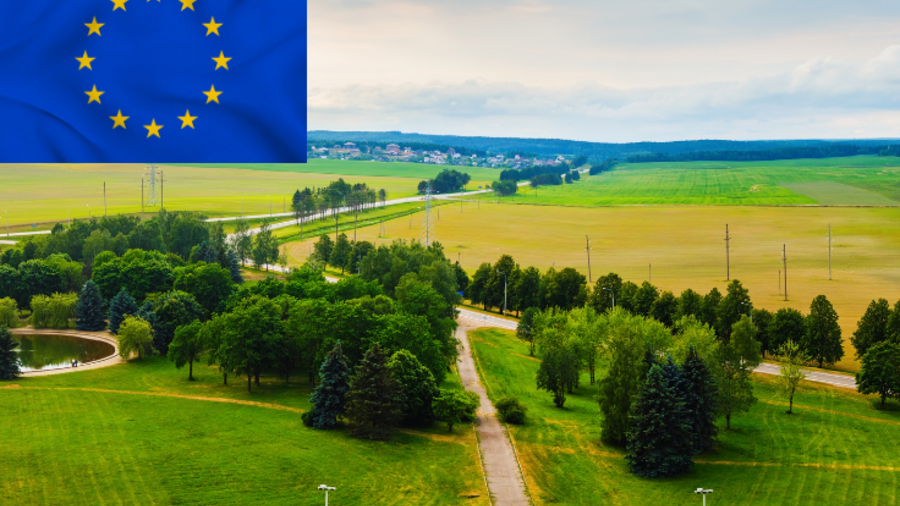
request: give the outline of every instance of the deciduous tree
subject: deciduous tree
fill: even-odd
[[[751,377],[753,371],[761,360],[759,342],[755,340],[757,329],[747,316],[742,316],[740,320],[733,325],[729,341],[719,345],[717,356],[715,373],[719,393],[718,400],[719,413],[726,418],[726,430],[730,430],[730,423],[732,416],[742,412],[746,412],[757,400],[753,394]]]
[[[394,379],[400,384],[403,403],[400,422],[404,425],[415,426],[428,426],[434,421],[433,400],[439,393],[434,377],[430,370],[420,363],[414,355],[406,350],[399,350],[393,354],[388,362],[388,366]]]
[[[810,358],[808,354],[800,348],[799,344],[789,340],[781,345],[776,353],[781,360],[780,373],[778,379],[778,384],[779,390],[783,395],[789,399],[789,407],[788,414],[792,414],[793,399],[797,388],[807,375],[803,365],[809,362]]]
[[[806,325],[806,332],[801,346],[809,355],[811,360],[816,361],[820,369],[825,364],[832,365],[843,357],[844,353],[841,334],[841,329],[838,323],[838,316],[832,305],[824,295],[819,295],[813,301],[810,308],[810,312],[805,321]]]
[[[474,420],[476,410],[480,402],[478,395],[471,391],[440,390],[439,395],[433,399],[433,407],[436,418],[447,423],[449,432],[453,432],[453,426],[462,422]]]
[[[856,330],[851,338],[851,342],[856,350],[856,355],[857,359],[861,359],[866,353],[870,347],[877,343],[889,340],[888,326],[888,322],[891,315],[891,309],[887,300],[882,298],[870,303],[865,313],[860,319]]]
[[[186,363],[189,367],[189,381],[194,381],[192,374],[193,363],[199,360],[199,355],[206,350],[206,344],[203,338],[203,325],[199,320],[196,320],[186,325],[179,326],[176,330],[172,341],[169,345],[167,356],[168,360],[172,361],[178,369],[182,368]]]
[[[132,354],[137,354],[139,359],[145,356],[153,355],[153,336],[152,328],[148,322],[137,316],[127,316],[120,326],[117,337],[118,341],[119,355],[124,359],[128,360]]]
[[[862,359],[861,370],[856,375],[857,391],[864,394],[879,394],[881,401],[881,408],[885,406],[886,398],[900,398],[900,345],[890,342],[883,341],[870,347]]]

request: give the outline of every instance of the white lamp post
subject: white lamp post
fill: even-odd
[[[608,291],[611,293],[612,297],[612,307],[615,308],[615,291],[607,287],[602,287],[603,290]]]
[[[702,494],[703,498],[703,505],[706,506],[706,495],[709,494],[713,493],[713,489],[709,489],[697,488],[694,493],[697,494]]]
[[[336,489],[335,487],[331,487],[324,485],[326,484],[321,484],[318,488],[318,490],[322,490],[325,491],[325,506],[328,506],[328,492],[331,491],[335,491]]]

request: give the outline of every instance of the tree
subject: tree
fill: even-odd
[[[253,248],[252,236],[249,232],[249,223],[242,218],[236,221],[236,226],[235,231],[231,237],[231,251],[233,251],[241,264],[245,263],[247,259],[251,257]]]
[[[198,304],[204,309],[207,315],[224,311],[226,302],[230,295],[234,292],[235,286],[232,280],[231,272],[217,263],[210,263],[200,262],[183,267],[179,267],[174,270],[175,279],[172,288],[193,295]]]
[[[486,262],[481,264],[475,273],[469,288],[468,296],[470,301],[474,304],[483,304],[484,310],[488,309],[487,287],[493,272],[492,266]]]
[[[666,383],[662,368],[658,365],[652,365],[635,404],[627,437],[627,454],[625,458],[629,461],[629,469],[634,474],[645,477],[666,477],[684,473],[690,470],[693,464],[692,430],[686,405]]]
[[[105,313],[104,309],[105,303],[98,287],[94,282],[89,280],[84,285],[79,295],[78,302],[75,307],[76,325],[76,329],[88,331],[100,331],[106,329]]]
[[[254,265],[258,268],[264,265],[267,272],[269,264],[274,264],[277,260],[279,252],[277,239],[275,238],[268,222],[268,220],[264,220],[258,231],[253,238],[253,245],[252,254]]]
[[[243,372],[247,377],[247,392],[252,393],[251,381],[254,375],[259,387],[259,377],[264,366],[274,362],[273,353],[274,344],[280,339],[284,331],[284,326],[281,318],[283,310],[274,301],[260,295],[254,295],[244,300],[230,312],[218,317],[218,325],[222,334],[220,355],[231,370]]]
[[[703,308],[703,296],[689,288],[684,290],[678,298],[675,321],[677,321],[686,316],[694,316],[700,318]]]
[[[497,196],[507,196],[515,194],[517,190],[517,182],[510,180],[506,180],[502,181],[495,181],[491,184],[491,188]]]
[[[203,332],[203,325],[199,320],[195,320],[187,325],[180,326],[176,329],[173,340],[169,345],[167,356],[168,360],[175,363],[176,368],[181,369],[185,364],[189,364],[189,381],[194,381],[192,374],[193,363],[199,360],[199,355],[205,351],[205,346]]]
[[[810,307],[810,312],[806,319],[806,332],[801,346],[809,355],[811,360],[817,361],[820,368],[825,364],[832,365],[843,357],[844,353],[841,334],[841,329],[838,323],[838,316],[832,305],[824,295],[819,295],[813,301]]]
[[[806,327],[803,316],[800,311],[790,308],[781,308],[775,314],[769,326],[768,333],[768,349],[773,350],[777,350],[781,345],[789,340],[793,340],[796,343],[802,343],[806,333]]]
[[[553,401],[557,408],[563,408],[566,398],[566,391],[571,389],[576,382],[579,371],[576,358],[570,349],[565,346],[555,346],[545,351],[537,373],[537,389],[545,390],[553,394]]]
[[[326,263],[330,260],[334,246],[334,243],[328,234],[324,234],[314,243],[313,248],[314,254],[318,259],[324,263]]]
[[[701,322],[715,329],[717,328],[717,323],[718,307],[722,299],[722,295],[715,286],[708,294],[703,297],[703,302],[701,308],[701,312],[699,316]]]
[[[543,284],[544,297],[542,303],[543,307],[557,307],[563,310],[570,310],[576,307],[583,307],[587,300],[587,280],[585,276],[572,268],[568,267],[557,271],[551,268],[544,277]]]
[[[778,379],[779,392],[783,395],[789,398],[789,407],[788,414],[792,414],[793,399],[795,394],[796,389],[799,385],[807,376],[805,369],[801,367],[811,359],[805,351],[800,348],[799,344],[789,340],[781,345],[776,352],[781,360],[780,373]]]
[[[891,340],[888,331],[888,323],[891,316],[891,310],[888,301],[882,298],[870,303],[865,313],[859,320],[857,329],[851,338],[851,342],[856,350],[856,358],[861,359],[866,353],[871,346],[880,342]]]
[[[403,401],[400,421],[402,425],[417,426],[427,426],[434,422],[433,401],[439,393],[434,377],[430,370],[419,362],[413,354],[406,350],[400,350],[395,352],[389,361],[388,366],[394,379],[400,384]]]
[[[744,315],[750,316],[752,308],[748,290],[742,286],[739,280],[736,279],[731,281],[726,290],[726,294],[719,304],[716,312],[717,322],[715,326],[720,339],[726,342],[729,337],[732,327]]]
[[[535,341],[534,322],[535,315],[541,312],[535,307],[527,307],[522,313],[522,315],[517,325],[517,337],[529,343],[529,348],[530,356],[534,356]]]
[[[341,233],[335,242],[327,262],[334,267],[341,269],[341,274],[344,274],[344,268],[350,259],[352,254],[352,247],[345,233]]]
[[[318,429],[330,429],[337,426],[337,418],[344,415],[347,395],[350,390],[350,372],[339,341],[326,357],[320,369],[321,382],[317,386],[310,400],[314,407],[308,413],[309,424]]]
[[[4,325],[9,328],[13,328],[17,327],[19,323],[18,306],[14,299],[8,297],[4,298],[0,298],[0,325]]]
[[[510,423],[520,425],[524,423],[527,409],[515,396],[508,396],[500,399],[494,404],[500,416],[501,420],[506,423]]]
[[[633,309],[636,314],[643,316],[649,316],[653,303],[659,298],[659,292],[657,288],[649,282],[645,281],[636,292],[633,299]]]
[[[378,440],[388,439],[393,428],[399,420],[402,412],[401,386],[392,376],[387,364],[387,358],[377,343],[369,349],[361,363],[356,367],[347,401],[347,417],[351,423],[353,436]]]
[[[117,295],[110,300],[109,309],[109,331],[113,334],[117,334],[120,326],[126,316],[137,314],[138,308],[135,301],[124,287]]]
[[[173,290],[163,294],[152,303],[153,317],[146,320],[152,324],[154,332],[154,348],[161,354],[167,354],[169,344],[174,337],[175,329],[180,326],[188,324],[195,320],[203,317],[204,311],[192,295],[182,291]]]
[[[606,328],[606,321],[591,307],[573,309],[568,315],[566,322],[565,330],[569,337],[570,345],[573,346],[579,358],[578,362],[587,367],[590,379],[590,384],[594,385],[597,364],[601,350],[605,348],[607,335]]]
[[[650,309],[650,316],[651,316],[668,327],[672,327],[676,318],[678,302],[673,293],[669,291],[661,292],[660,297],[653,302]]]
[[[860,394],[880,394],[882,408],[884,408],[886,399],[891,398],[900,399],[900,345],[892,342],[879,342],[870,347],[862,359],[861,370],[856,375],[857,389]]]
[[[13,338],[13,334],[5,324],[0,323],[0,381],[7,381],[16,379],[20,373],[18,354],[14,349],[19,345]]]
[[[766,309],[753,309],[752,314],[752,320],[754,324],[758,329],[757,338],[761,345],[761,349],[762,357],[764,358],[767,352],[771,352],[775,350],[771,345],[770,328],[775,315]]]
[[[692,428],[691,433],[694,453],[699,454],[710,450],[714,445],[718,430],[716,426],[717,404],[718,391],[712,371],[700,357],[695,347],[691,347],[688,354],[681,367],[681,376],[684,386],[681,392],[688,411],[689,424]]]
[[[123,359],[128,360],[132,354],[136,353],[139,359],[145,356],[150,356],[153,352],[153,333],[150,324],[145,320],[136,316],[127,316],[120,326],[117,337],[118,341],[119,354]]]
[[[476,410],[480,403],[478,395],[473,392],[468,391],[440,390],[438,396],[433,399],[433,408],[436,418],[447,423],[449,432],[453,432],[453,425],[466,421],[470,421],[474,419]]]
[[[516,302],[516,311],[524,311],[528,308],[540,306],[540,290],[541,278],[540,271],[534,267],[527,267],[518,274],[515,282],[515,286],[510,288],[515,294],[514,298]]]
[[[604,276],[601,276],[595,284],[588,300],[587,304],[594,308],[595,311],[602,314],[613,307],[613,297],[619,297],[622,286],[622,280],[616,273],[610,273]]]
[[[746,412],[757,400],[753,394],[751,378],[754,370],[761,360],[759,342],[755,340],[757,329],[747,316],[742,316],[740,320],[733,325],[730,335],[730,339],[718,348],[715,373],[719,392],[718,402],[719,414],[726,418],[726,430],[730,430],[730,423],[732,416],[742,412]]]

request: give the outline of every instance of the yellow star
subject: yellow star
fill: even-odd
[[[96,85],[94,85],[92,91],[88,91],[84,92],[90,97],[88,104],[89,104],[95,101],[99,104],[101,103],[100,99],[100,95],[104,94],[105,92],[97,90]]]
[[[217,104],[219,103],[218,96],[224,92],[214,90],[214,85],[211,85],[211,91],[204,91],[203,93],[207,95],[208,98],[206,103],[208,104],[214,100]]]
[[[113,129],[120,126],[126,130],[125,121],[131,117],[126,116],[122,116],[121,110],[119,110],[117,116],[108,117],[113,120],[114,124]]]
[[[113,11],[114,11],[119,8],[120,8],[124,11],[126,11],[125,7],[125,3],[130,0],[111,0],[114,4]]]
[[[218,36],[220,36],[219,31],[218,33],[218,28],[223,25],[220,23],[216,23],[213,16],[209,24],[203,24],[208,30],[206,35],[208,36],[209,34],[214,33]]]
[[[215,71],[222,67],[228,70],[228,62],[233,58],[229,57],[225,57],[221,50],[219,57],[211,57],[217,64]]]
[[[90,58],[85,50],[83,57],[74,58],[80,62],[79,71],[85,67],[92,71],[91,62],[97,58],[91,57]]]
[[[182,11],[186,9],[186,8],[190,8],[193,12],[194,10],[193,3],[194,3],[198,0],[178,0],[183,4],[182,7]]]
[[[185,116],[178,117],[178,119],[182,120],[182,129],[188,126],[194,129],[193,120],[198,118],[195,116],[191,116],[189,110],[187,110]]]
[[[88,36],[94,33],[101,37],[100,28],[106,24],[96,22],[96,17],[94,17],[91,23],[84,24],[89,28],[89,32]]]
[[[156,125],[155,120],[156,119],[152,119],[151,125],[143,125],[148,131],[147,139],[154,135],[160,139],[159,130],[165,126],[161,125]]]

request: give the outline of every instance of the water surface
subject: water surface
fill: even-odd
[[[14,339],[20,344],[16,349],[19,356],[21,372],[57,369],[70,367],[73,359],[77,360],[81,364],[105,358],[114,353],[114,347],[109,343],[64,335],[14,335]]]

